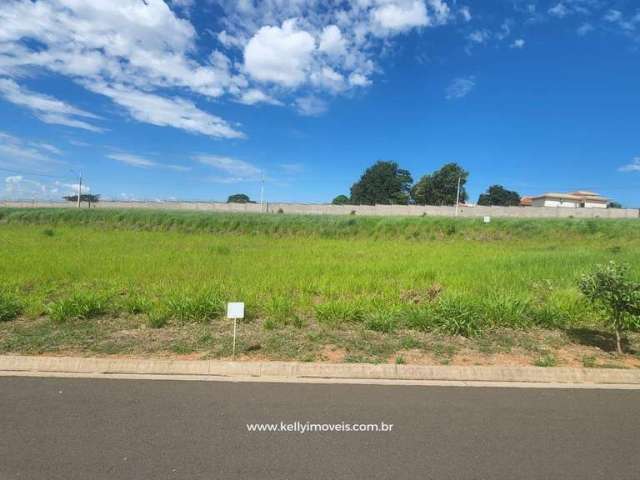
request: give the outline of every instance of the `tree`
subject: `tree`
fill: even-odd
[[[345,195],[338,195],[332,200],[332,204],[335,205],[346,205],[350,203],[350,198]]]
[[[92,203],[98,203],[100,200],[100,194],[80,194],[80,202],[87,202],[90,208]],[[63,198],[68,201],[77,203],[78,199],[78,195],[76,193],[75,195],[65,196]]]
[[[521,198],[517,192],[508,190],[500,185],[493,185],[488,188],[486,193],[481,194],[478,201],[478,205],[489,206],[519,206]]]
[[[622,205],[618,202],[613,201],[608,203],[608,208],[617,209],[621,209],[622,207]]]
[[[413,180],[409,171],[400,168],[396,162],[388,161],[379,161],[364,172],[359,181],[352,186],[351,191],[351,203],[356,204],[374,205],[377,204],[407,204],[410,197],[410,190]]]
[[[460,178],[460,191],[459,202],[465,202],[468,197],[465,186],[469,173],[455,163],[449,163],[431,174],[423,176],[413,187],[411,191],[411,196],[417,204],[424,205],[454,205],[457,203],[456,198],[456,194],[458,186],[458,181]]]
[[[227,202],[228,203],[256,203],[252,201],[251,201],[249,196],[245,194],[240,193],[238,194],[234,194],[229,196]]]
[[[608,326],[614,330],[616,337],[616,347],[618,353],[622,353],[621,334],[630,327],[632,318],[640,316],[640,284],[629,279],[628,274],[629,269],[628,265],[620,264],[612,261],[605,265],[599,265],[591,272],[582,276],[579,283],[580,290],[590,302],[601,308],[606,314],[605,320]]]

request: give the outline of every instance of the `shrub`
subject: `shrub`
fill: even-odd
[[[534,362],[534,365],[540,367],[553,367],[557,365],[557,360],[556,358],[553,354],[549,353],[541,356]]]
[[[69,297],[58,300],[51,303],[47,306],[46,310],[50,318],[57,322],[64,322],[70,320],[94,318],[105,313],[108,303],[106,298],[91,292],[75,292]]]
[[[640,284],[628,278],[629,266],[612,261],[605,265],[598,265],[593,271],[582,276],[579,283],[580,290],[585,297],[605,313],[605,323],[614,330],[616,338],[616,348],[618,353],[622,353],[622,346],[621,337],[624,331],[631,328],[635,317],[640,316]]]
[[[13,320],[19,316],[22,312],[22,305],[20,301],[13,295],[5,292],[0,291],[0,322],[9,321]]]

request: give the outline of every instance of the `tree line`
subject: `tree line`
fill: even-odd
[[[351,188],[350,196],[342,195],[335,197],[332,203],[338,205],[410,204],[443,206],[467,202],[468,194],[465,187],[470,173],[455,163],[448,163],[432,173],[424,175],[415,184],[410,171],[400,168],[396,162],[390,161],[378,161],[366,170],[361,177]],[[485,193],[481,194],[478,200],[478,205],[515,206],[520,204],[521,197],[517,192],[508,190],[500,185],[491,185]]]

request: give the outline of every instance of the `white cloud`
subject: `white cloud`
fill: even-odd
[[[55,146],[41,143],[28,141],[0,131],[0,166],[14,170],[26,170],[36,173],[45,171],[47,172],[64,164],[63,160],[50,158],[50,154],[59,155],[60,151]]]
[[[328,110],[328,106],[325,101],[315,96],[304,96],[306,97],[301,97],[295,100],[295,105],[298,113],[304,116],[320,116]]]
[[[468,22],[472,20],[472,15],[470,10],[469,7],[463,6],[465,7],[461,7],[458,11],[459,15],[463,18],[464,21]]]
[[[264,92],[258,89],[251,89],[243,92],[237,101],[246,105],[253,105],[261,103],[276,105],[281,105],[281,102],[264,93]]]
[[[5,198],[13,200],[62,200],[64,196],[77,194],[79,188],[78,184],[59,182],[61,181],[38,180],[22,175],[12,175],[4,178],[3,184],[0,184],[0,198]],[[87,185],[83,184],[82,189],[82,193],[87,193],[91,191],[91,187]]]
[[[302,173],[304,170],[304,165],[300,163],[284,163],[279,165],[280,169],[284,171],[286,174],[293,175]]]
[[[520,49],[524,47],[526,42],[525,41],[524,39],[517,39],[511,44],[511,48],[515,48]]]
[[[115,153],[109,154],[106,157],[111,159],[130,166],[138,168],[162,168],[180,172],[191,171],[190,167],[179,165],[169,165],[163,164],[153,161],[141,156],[123,152],[119,152]]]
[[[356,87],[365,87],[371,84],[371,82],[366,76],[361,74],[357,72],[353,72],[349,77],[349,84]]]
[[[623,16],[621,11],[613,9],[609,10],[608,10],[604,17],[605,20],[612,23],[619,22],[622,18]]]
[[[136,155],[125,153],[115,153],[107,155],[107,157],[130,166],[141,168],[149,168],[158,166],[158,164],[145,158]]]
[[[553,7],[548,10],[548,13],[553,16],[558,18],[562,18],[570,14],[570,11],[567,6],[566,6],[562,3],[558,3]]]
[[[56,124],[83,129],[95,132],[102,132],[102,129],[77,118],[97,119],[97,116],[50,96],[37,93],[20,86],[13,80],[5,78],[0,78],[0,95],[10,102],[29,109],[43,122],[51,124]]]
[[[87,88],[97,93],[111,98],[114,102],[127,110],[132,117],[141,122],[148,123],[158,126],[169,126],[191,132],[219,138],[244,138],[244,134],[234,128],[221,118],[205,112],[197,108],[192,102],[178,97],[168,98],[132,89],[122,85],[110,85],[97,82],[93,83],[86,83]]]
[[[462,77],[454,79],[451,84],[447,87],[446,92],[446,98],[449,100],[462,98],[466,96],[475,88],[476,84],[475,78],[473,75],[468,77]]]
[[[470,33],[467,37],[471,42],[478,44],[482,44],[487,42],[491,37],[491,33],[485,29],[480,30],[476,30]]]
[[[339,27],[335,25],[329,25],[323,29],[320,39],[319,51],[331,56],[336,56],[343,55],[346,51],[346,42]]]
[[[640,172],[640,157],[635,157],[632,162],[619,168],[619,171],[624,172]]]
[[[177,16],[163,0],[96,0],[89,2],[74,0],[41,0],[37,2],[25,1],[1,2],[0,11],[0,72],[14,77],[45,69],[70,77],[83,85],[96,84],[125,86],[128,91],[145,91],[150,95],[155,89],[180,88],[212,99],[242,88],[246,81],[240,73],[231,71],[233,67],[227,57],[220,52],[214,52],[204,61],[194,59],[197,35],[196,30],[188,20]],[[184,122],[153,122],[154,116],[146,116],[137,111],[136,119],[166,126],[191,123],[194,116],[200,117],[195,123],[210,123],[207,127],[185,128],[188,130],[215,136],[238,136],[224,121],[212,115],[207,119],[207,113],[195,114],[194,108],[184,105],[178,98],[177,103],[191,111]],[[83,121],[58,111],[40,115],[44,121],[88,129],[96,129]],[[82,116],[82,111],[71,112],[75,117]],[[181,0],[180,4],[186,7],[188,2]]]
[[[428,25],[430,21],[427,12],[426,6],[422,0],[409,0],[411,1],[388,2],[383,3],[371,11],[371,17],[379,32],[402,32],[417,27],[422,27]]]
[[[244,52],[244,63],[246,71],[256,80],[275,83],[288,87],[295,87],[305,82],[312,58],[312,54],[316,47],[314,37],[306,31],[298,29],[295,20],[289,19],[283,23],[281,27],[274,27],[266,26],[261,28],[251,39],[246,46]]]
[[[577,30],[578,35],[583,36],[584,36],[593,31],[595,29],[592,25],[588,23],[583,23]]]
[[[220,183],[237,183],[251,181],[256,181],[260,179],[262,175],[262,171],[257,167],[247,162],[229,157],[223,156],[202,154],[194,157],[194,159],[204,165],[214,168],[221,176],[210,177],[210,180]]]

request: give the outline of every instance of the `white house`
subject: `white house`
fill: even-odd
[[[584,191],[577,191],[569,193],[558,193],[552,192],[533,197],[532,202],[532,207],[556,207],[579,208],[607,208],[610,200],[594,192]]]

